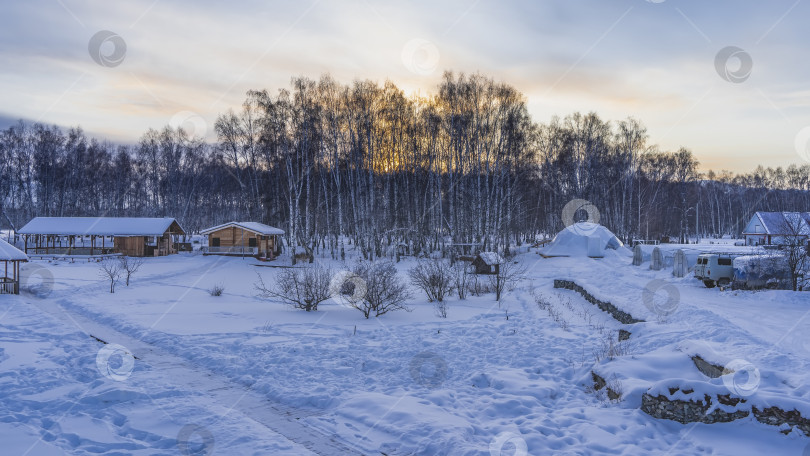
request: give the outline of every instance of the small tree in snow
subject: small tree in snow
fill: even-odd
[[[99,266],[99,275],[104,278],[110,281],[110,293],[115,293],[115,286],[121,277],[122,273],[122,269],[121,262],[109,258],[102,261]]]
[[[124,256],[120,256],[119,260],[121,268],[121,272],[125,279],[125,285],[129,287],[131,276],[137,272],[143,264],[143,259],[139,258]]]
[[[332,275],[331,271],[318,265],[308,267],[298,268],[288,268],[279,273],[273,286],[267,286],[261,276],[257,271],[258,282],[254,285],[260,296],[266,298],[275,298],[297,309],[308,311],[317,311],[318,305],[330,298],[330,283]]]
[[[505,262],[497,266],[496,274],[489,276],[490,280],[490,284],[496,293],[496,301],[500,301],[504,290],[511,290],[516,284],[518,282],[524,278],[525,269],[516,263],[511,261],[505,261]]]
[[[422,260],[408,272],[412,284],[426,293],[429,302],[443,302],[446,295],[450,294],[453,289],[454,274],[450,266],[444,260]]]
[[[798,286],[798,280],[803,274],[805,270],[810,264],[810,259],[808,258],[807,245],[809,232],[807,223],[799,213],[789,213],[784,215],[784,220],[779,227],[779,231],[783,233],[781,245],[791,277],[792,290],[797,292]]]
[[[462,261],[456,261],[452,267],[453,275],[453,285],[460,300],[466,299],[473,276],[469,270],[469,263]]]
[[[361,311],[367,320],[372,313],[376,318],[391,311],[403,310],[410,311],[405,305],[405,301],[411,297],[407,287],[399,278],[394,264],[387,261],[362,261],[357,264],[353,272],[364,282],[365,292],[362,298],[352,302],[351,306]]]

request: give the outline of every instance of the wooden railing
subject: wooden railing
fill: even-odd
[[[0,277],[0,294],[18,294],[18,283],[10,278],[4,277]]]
[[[258,247],[245,247],[241,246],[219,247],[210,246],[204,249],[205,253],[218,254],[247,255],[258,255]]]

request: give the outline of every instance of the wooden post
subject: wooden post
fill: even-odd
[[[500,282],[501,278],[500,277],[500,267],[499,269],[500,264],[495,264],[496,282],[496,301],[500,300],[501,289]]]

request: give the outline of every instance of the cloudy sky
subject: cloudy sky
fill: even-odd
[[[652,142],[669,151],[686,145],[698,156],[703,169],[749,171],[757,165],[778,166],[809,163],[805,146],[810,124],[810,26],[810,1],[600,0],[541,1],[439,0],[404,2],[369,0],[309,0],[291,1],[135,0],[127,1],[31,0],[0,3],[0,127],[18,118],[67,126],[80,125],[92,135],[131,144],[147,129],[181,122],[214,140],[212,124],[221,112],[239,107],[247,90],[287,88],[291,75],[318,77],[327,71],[344,83],[359,78],[393,82],[410,92],[432,93],[444,70],[480,72],[518,87],[526,96],[534,120],[547,123],[553,115],[594,111],[610,121],[633,116],[647,125]]]

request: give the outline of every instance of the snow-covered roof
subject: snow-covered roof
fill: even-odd
[[[283,235],[285,231],[259,222],[229,222],[220,225],[202,230],[200,234],[208,234],[229,227],[238,227],[262,235]]]
[[[484,263],[489,266],[506,263],[505,262],[504,258],[496,252],[482,252],[478,255]]]
[[[756,212],[753,217],[759,220],[764,230],[764,233],[754,231],[747,229],[744,234],[793,234],[791,233],[783,233],[786,223],[790,226],[796,226],[800,231],[795,234],[810,235],[810,212]],[[745,228],[750,228],[750,224]]]
[[[174,218],[105,217],[36,217],[17,232],[21,234],[64,235],[132,236],[160,236],[174,227],[173,233],[180,234],[185,233]]]
[[[4,240],[0,239],[0,261],[27,261],[28,258],[26,254]]]

